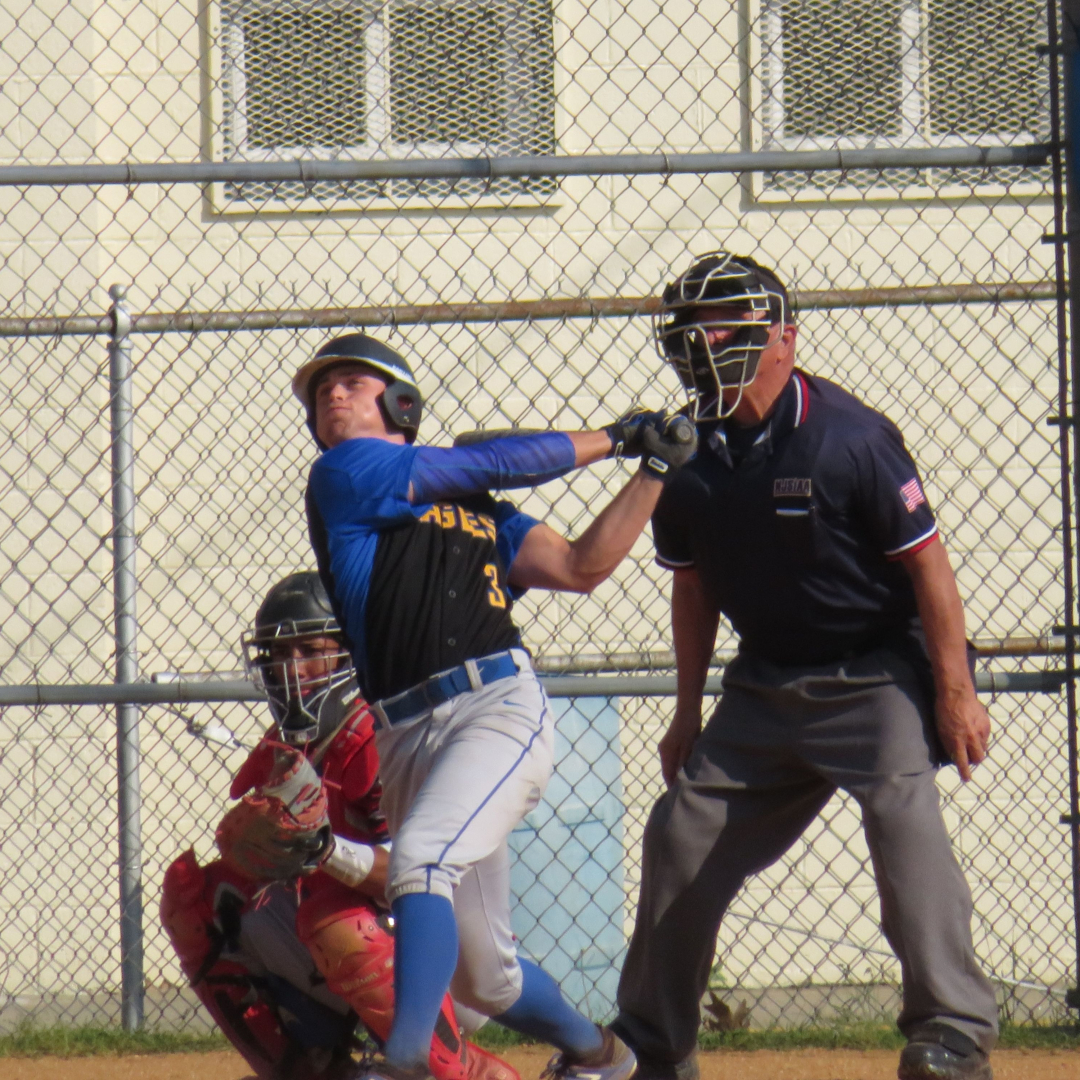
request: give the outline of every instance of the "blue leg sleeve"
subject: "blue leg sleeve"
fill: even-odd
[[[522,994],[511,1007],[493,1019],[511,1029],[537,1038],[573,1055],[584,1055],[599,1049],[602,1042],[602,1035],[594,1023],[580,1014],[566,1002],[554,980],[537,966],[524,958],[519,958],[523,976]]]
[[[389,1063],[405,1067],[427,1066],[434,1029],[439,1012],[457,963],[458,953],[457,929],[451,902],[444,897],[425,893],[409,893],[395,899],[391,908],[395,919],[394,978],[395,1006],[393,1024],[384,1050]]]

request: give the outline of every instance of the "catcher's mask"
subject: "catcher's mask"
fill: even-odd
[[[689,414],[694,421],[721,419],[731,414],[740,402],[744,390],[756,377],[761,354],[768,342],[770,328],[775,324],[785,325],[793,320],[787,292],[772,272],[758,265],[753,259],[719,251],[702,256],[693,266],[663,290],[660,309],[653,319],[654,338],[658,351],[674,367],[689,395]],[[737,393],[724,397],[724,388],[738,387]],[[718,331],[723,332],[719,340],[709,343]]]
[[[321,449],[326,449],[316,433],[314,392],[321,376],[330,368],[350,361],[363,364],[376,370],[388,379],[387,389],[379,396],[379,403],[385,418],[403,432],[408,443],[415,442],[423,408],[423,400],[410,366],[398,352],[381,342],[361,332],[336,337],[321,347],[312,359],[298,370],[291,386],[295,395],[305,406],[308,427]]]
[[[329,599],[317,572],[300,572],[289,575],[270,589],[256,615],[254,627],[242,639],[246,671],[258,687],[264,690],[283,741],[299,747],[321,741],[336,731],[358,694],[352,659],[343,642],[340,628],[331,608]]]

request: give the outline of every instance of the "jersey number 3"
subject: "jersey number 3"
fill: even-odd
[[[483,571],[489,582],[487,593],[487,598],[489,605],[495,608],[505,609],[507,605],[505,594],[498,581],[498,570],[495,564],[489,563],[484,566]]]

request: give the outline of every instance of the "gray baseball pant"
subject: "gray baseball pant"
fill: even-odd
[[[750,656],[739,656],[726,672],[723,696],[673,787],[655,804],[644,833],[642,886],[636,924],[619,985],[617,1030],[645,1057],[666,1065],[681,1062],[693,1052],[721,917],[747,877],[773,864],[803,833],[838,787],[858,800],[879,893],[882,928],[902,967],[903,1005],[897,1024],[905,1033],[921,1022],[939,1020],[961,1030],[988,1052],[998,1037],[994,990],[975,959],[971,933],[972,896],[953,855],[939,807],[933,758],[932,709],[914,668],[896,653],[882,649],[844,663],[810,668],[781,668]]]

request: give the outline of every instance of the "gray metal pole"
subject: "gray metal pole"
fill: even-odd
[[[0,706],[86,706],[118,703],[127,706],[184,705],[219,702],[264,702],[266,693],[247,680],[188,681],[180,679],[164,683],[156,682],[128,685],[57,685],[35,684],[16,686],[0,686]],[[669,674],[589,674],[566,675],[540,674],[540,680],[550,697],[675,696],[676,676]],[[976,688],[979,693],[1058,693],[1069,677],[1064,669],[1032,672],[977,672]],[[721,675],[713,674],[707,680],[706,693],[720,693]]]
[[[116,285],[110,287],[112,331],[109,345],[112,463],[114,620],[116,649],[116,684],[132,684],[138,678],[135,559],[133,413],[132,398],[131,317],[124,303],[126,288]],[[116,707],[117,743],[122,1024],[126,1031],[140,1030],[144,1017],[144,997],[141,873],[141,800],[139,762],[139,706],[121,703]]]
[[[1010,146],[977,146],[796,151],[762,151],[682,154],[676,153],[609,155],[558,155],[435,159],[319,160],[256,162],[133,163],[69,165],[0,165],[0,185],[119,185],[225,182],[343,181],[361,179],[477,179],[620,175],[659,175],[729,173],[789,170],[799,171],[906,168],[986,167],[1045,164],[1050,150],[1046,144]]]
[[[436,304],[223,312],[182,312],[141,314],[133,318],[132,332],[142,334],[252,331],[342,327],[422,325],[493,321],[650,316],[659,310],[659,297],[584,297]],[[886,287],[852,290],[794,290],[791,295],[797,311],[948,304],[1028,302],[1057,299],[1055,281],[987,283],[972,282],[947,285]],[[106,316],[71,316],[27,317],[0,316],[0,337],[91,335],[111,332],[111,320]]]

